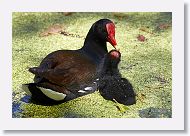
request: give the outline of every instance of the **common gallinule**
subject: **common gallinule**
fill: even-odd
[[[47,105],[60,103],[91,93],[97,90],[97,85],[95,81],[97,70],[102,58],[108,53],[107,46],[107,41],[115,48],[117,44],[115,38],[115,25],[111,20],[107,19],[100,19],[93,24],[90,29],[85,39],[84,44],[82,48],[77,50],[59,50],[51,53],[46,56],[42,61],[38,67],[29,68],[29,71],[35,75],[34,79],[34,83],[24,84],[22,86],[23,90],[27,92],[27,94],[31,95],[31,100],[36,103],[43,104]]]

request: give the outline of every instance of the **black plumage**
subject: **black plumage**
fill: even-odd
[[[102,62],[99,69],[99,91],[100,93],[105,99],[110,100],[115,100],[120,103],[126,105],[131,105],[136,103],[136,99],[135,97],[136,95],[133,89],[132,85],[126,78],[122,78],[118,68],[118,65],[120,61],[121,56],[120,52],[116,50],[113,50],[109,52],[102,61]]]
[[[63,102],[94,92],[97,88],[97,84],[92,82],[96,79],[97,68],[101,60],[104,56],[104,55],[108,53],[107,46],[107,41],[115,48],[116,44],[115,35],[115,25],[111,20],[107,19],[100,19],[92,25],[85,39],[84,44],[82,48],[77,50],[59,50],[51,53],[46,56],[42,61],[38,67],[33,67],[28,70],[35,75],[34,79],[34,83],[24,84],[22,87],[26,92],[32,96],[32,100],[42,103],[46,104],[51,103],[57,103]]]

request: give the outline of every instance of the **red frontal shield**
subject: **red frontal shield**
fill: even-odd
[[[108,23],[107,25],[106,23],[106,28],[108,33],[108,37],[107,38],[108,42],[115,48],[117,47],[115,47],[117,44],[115,37],[115,25],[112,23]]]

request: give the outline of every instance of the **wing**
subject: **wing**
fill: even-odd
[[[35,70],[37,68],[37,69],[41,69],[42,70],[40,71],[45,70],[51,69],[55,67],[57,63],[54,59],[48,59],[43,61],[42,61],[41,65],[39,67],[30,68],[29,71],[34,74],[35,74],[34,81],[35,83],[39,83],[45,81],[43,80],[47,80],[43,77],[38,75]]]
[[[92,82],[93,79],[96,72],[96,65],[86,58],[80,55],[72,56],[66,55],[65,54],[64,59],[60,59],[59,62],[53,60],[58,60],[56,59],[49,59],[49,58],[45,60],[41,63],[40,67],[36,67],[32,68],[29,69],[30,72],[36,75],[36,79],[41,79],[41,81],[45,79],[54,84],[56,84],[60,86],[64,86],[69,89],[80,89],[80,86]],[[62,54],[62,56],[60,55],[62,58],[63,56]]]

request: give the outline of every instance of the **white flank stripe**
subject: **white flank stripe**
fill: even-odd
[[[93,90],[93,88],[91,87],[85,87],[84,90]]]
[[[28,85],[24,84],[22,84],[21,89],[22,87],[22,91],[23,89],[27,94],[31,96],[32,95],[29,89],[28,90]]]
[[[82,90],[77,91],[80,93],[86,93],[86,91]]]
[[[50,89],[43,88],[41,87],[36,87],[39,89],[48,97],[54,100],[58,101],[63,100],[66,96],[66,94],[61,93],[53,91]]]

